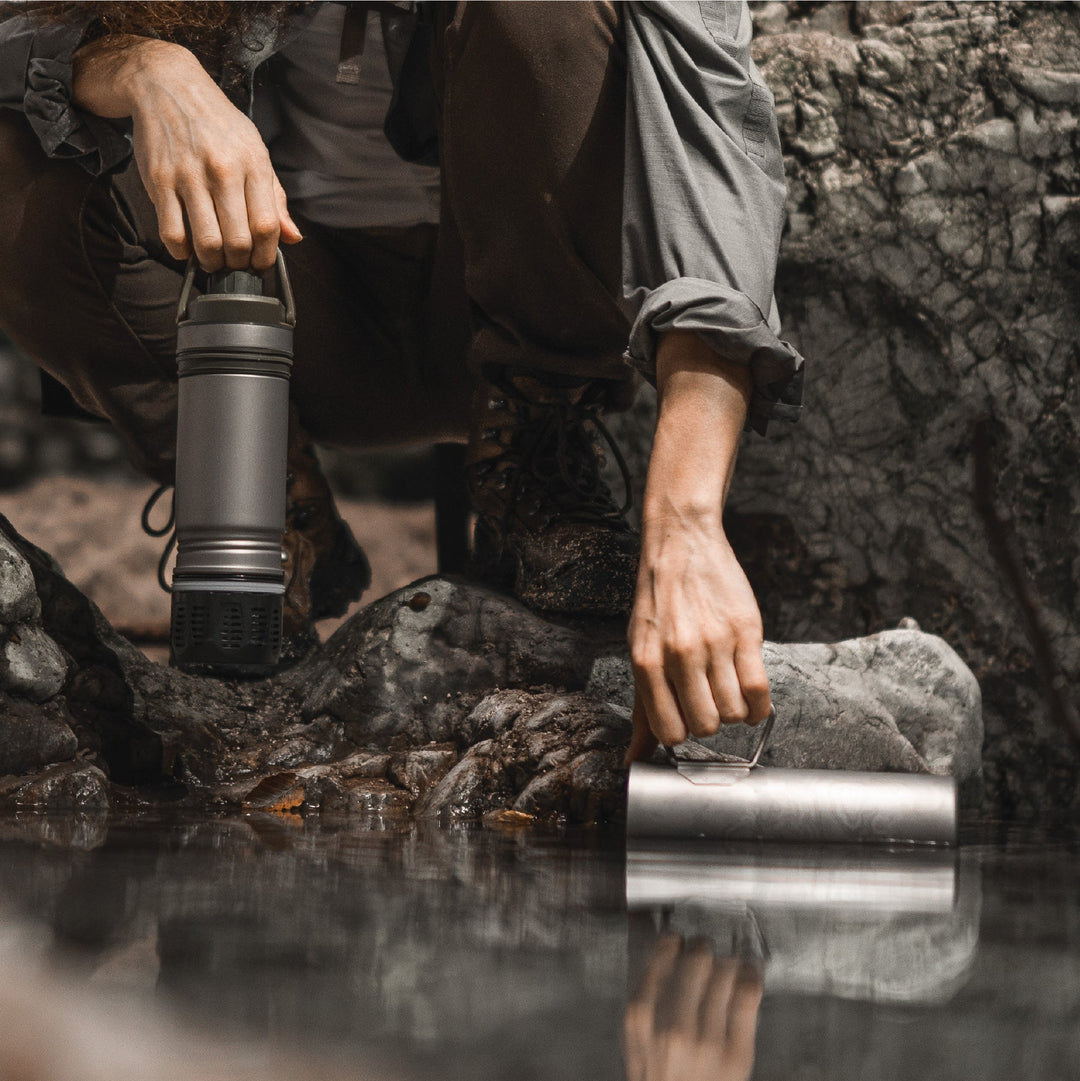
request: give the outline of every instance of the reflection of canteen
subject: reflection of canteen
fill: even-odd
[[[189,303],[196,266],[190,261],[178,308],[177,351],[179,382],[175,504],[177,551],[172,583],[171,660],[180,668],[223,675],[268,675],[277,664],[280,648],[284,582],[282,540],[284,530],[289,391],[295,310],[283,259],[279,251],[276,263],[283,301],[263,294],[263,277],[247,270],[210,273],[205,292]]]
[[[875,1002],[932,1003],[948,1000],[965,981],[977,951],[981,904],[979,866],[943,848],[868,847],[655,840],[631,841],[627,849],[626,896],[628,910],[649,921],[651,935],[639,923],[632,969],[642,968],[657,931],[711,944],[714,954],[763,964],[766,993],[812,994]]]

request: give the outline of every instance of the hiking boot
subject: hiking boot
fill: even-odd
[[[467,482],[476,515],[471,575],[497,588],[509,589],[530,608],[555,614],[612,617],[628,615],[633,602],[640,539],[624,519],[631,496],[627,467],[600,417],[606,394],[603,383],[566,380],[559,386],[558,377],[488,374],[478,387],[467,458]],[[604,460],[597,440],[604,437],[622,472],[627,495],[624,506],[617,505],[600,473]]]
[[[349,527],[338,514],[332,494],[311,444],[297,424],[290,426],[286,498],[286,525],[283,542],[286,589],[283,608],[283,656],[317,643],[313,625],[316,620],[344,615],[352,602],[358,599],[371,582],[370,564]]]

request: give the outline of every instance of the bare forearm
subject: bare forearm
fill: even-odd
[[[684,332],[671,332],[661,340],[657,361],[657,379],[659,414],[643,510],[644,527],[672,516],[719,521],[734,471],[739,437],[743,428],[750,395],[750,375],[744,366],[723,360],[698,336]]]
[[[78,49],[73,58],[72,97],[74,104],[87,111],[106,118],[125,118],[135,116],[148,97],[173,79],[186,83],[212,82],[193,54],[182,46],[154,39],[129,35],[114,35],[93,42]]]
[[[693,334],[667,334],[661,342],[658,359],[659,418],[643,508],[642,544],[636,598],[628,631],[635,678],[634,732],[628,759],[646,756],[658,740],[671,746],[691,735],[713,734],[722,723],[762,720],[769,710],[768,680],[763,666],[761,618],[753,594],[723,531],[722,517],[750,395],[750,374],[742,367],[725,361]]]

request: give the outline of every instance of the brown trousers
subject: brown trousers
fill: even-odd
[[[442,106],[443,212],[439,228],[331,230],[300,220],[305,239],[286,253],[298,311],[292,392],[302,422],[317,442],[362,447],[464,438],[468,424],[473,373],[489,364],[608,380],[623,387],[630,378],[621,358],[629,328],[619,305],[625,58],[614,4],[508,3],[458,4],[437,32],[433,60]],[[170,258],[158,239],[156,215],[133,163],[119,173],[92,179],[74,162],[46,159],[21,114],[0,112],[0,325],[22,350],[68,387],[79,406],[110,420],[127,442],[136,465],[160,481],[171,480],[175,438],[175,314],[183,267]]]

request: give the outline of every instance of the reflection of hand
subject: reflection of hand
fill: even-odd
[[[753,1068],[757,1019],[763,990],[761,974],[754,966],[732,958],[716,959],[708,945],[700,944],[685,950],[681,939],[665,935],[658,943],[640,987],[626,1009],[624,1028],[624,1042],[628,1081],[748,1081]]]
[[[75,53],[73,97],[78,106],[105,117],[132,117],[135,158],[143,181],[156,210],[161,238],[173,258],[185,259],[193,249],[202,267],[209,271],[227,267],[264,269],[273,265],[278,242],[295,243],[302,237],[287,211],[285,195],[271,165],[269,155],[254,124],[231,103],[187,48],[154,39],[127,37],[94,42]]]

